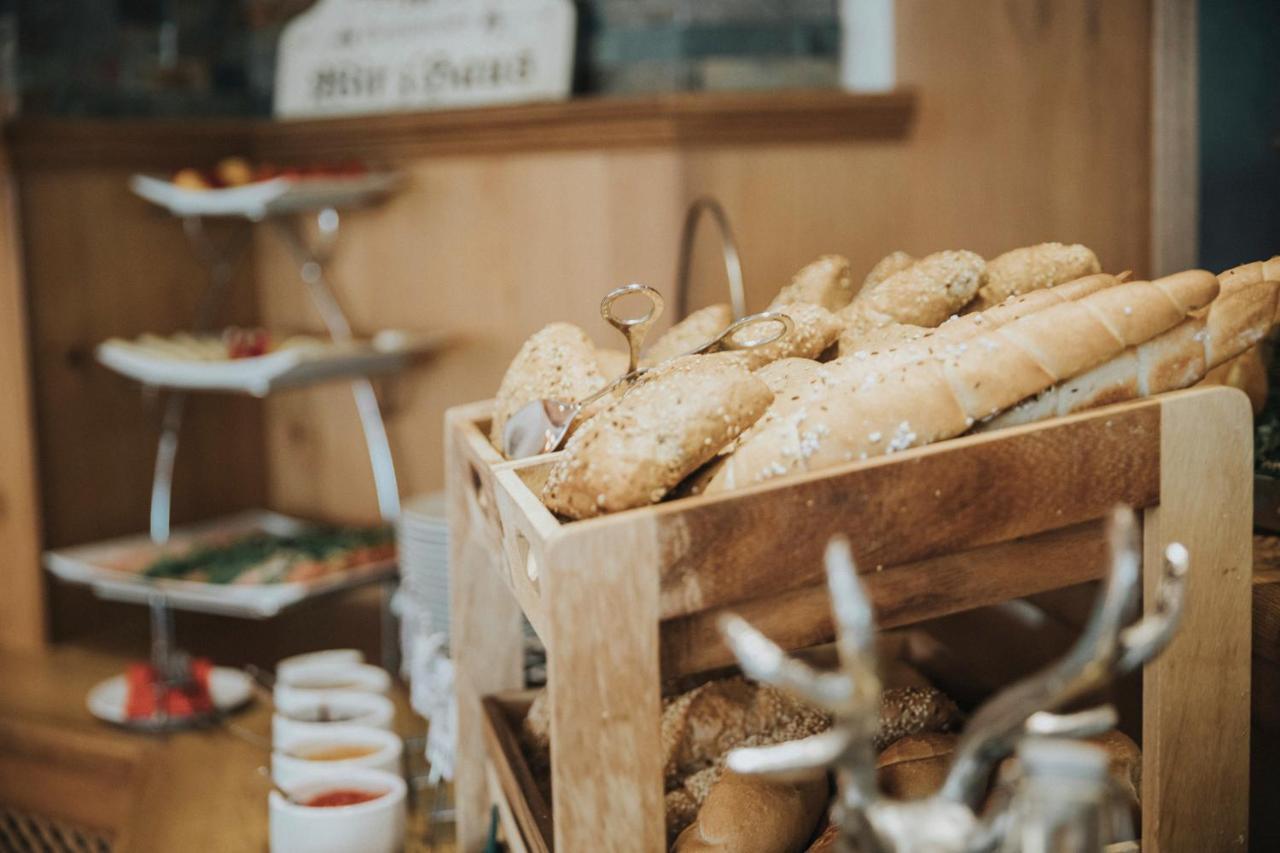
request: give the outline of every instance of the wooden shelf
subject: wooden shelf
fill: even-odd
[[[490,801],[506,811],[528,845],[535,837],[565,853],[602,849],[665,849],[659,721],[663,681],[732,662],[713,625],[725,609],[740,613],[785,649],[797,649],[833,639],[820,555],[831,535],[849,535],[881,628],[900,625],[1068,586],[1100,576],[1107,562],[1102,520],[1117,502],[1142,510],[1145,588],[1151,591],[1161,572],[1163,547],[1175,537],[1191,552],[1197,581],[1190,586],[1179,639],[1143,673],[1143,843],[1164,850],[1219,849],[1216,839],[1245,837],[1248,762],[1249,529],[1250,417],[1245,397],[1235,390],[1212,388],[1177,392],[1022,427],[970,436],[722,494],[687,498],[583,521],[561,521],[536,497],[553,456],[503,463],[485,438],[486,404],[456,408],[447,415],[453,636],[459,709],[459,757],[456,773],[460,839],[466,844],[482,828]],[[480,729],[495,722],[485,698],[519,686],[519,613],[525,613],[546,644],[552,717],[551,768],[555,818],[550,835],[520,814],[530,809],[529,788],[514,770],[501,776],[493,764],[515,764],[511,749]],[[1182,748],[1190,731],[1215,731],[1211,761],[1198,760],[1191,785]],[[1202,680],[1210,669],[1216,678],[1211,690]]]
[[[654,147],[899,138],[908,133],[915,111],[916,93],[906,89],[880,94],[856,94],[833,90],[799,90],[735,93],[684,93],[625,98],[585,98],[563,102],[300,121],[237,120],[21,119],[6,130],[12,157],[19,168],[109,165],[141,169],[171,168],[234,154],[281,162],[357,158],[377,160],[426,155],[460,155],[633,147]]]

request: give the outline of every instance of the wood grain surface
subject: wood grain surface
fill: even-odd
[[[0,147],[0,386],[5,392],[5,403],[0,409],[0,501],[0,552],[6,556],[0,564],[0,585],[6,590],[0,597],[0,648],[33,649],[45,641],[47,612],[43,586],[38,570],[42,536],[37,477],[36,440],[33,403],[27,293],[22,270],[21,226],[18,216],[16,189],[6,151]]]
[[[476,850],[484,847],[489,825],[489,795],[485,764],[485,715],[481,702],[485,695],[523,688],[523,641],[519,608],[501,575],[501,556],[485,532],[485,518],[474,502],[472,461],[456,440],[457,430],[449,429],[444,452],[449,462],[448,497],[451,645],[458,708],[457,763],[454,781],[454,793],[459,849]]]
[[[484,698],[487,757],[522,838],[529,849],[535,853],[547,853],[552,850],[553,826],[550,804],[545,802],[521,749],[518,736],[520,725],[532,702],[532,692]]]
[[[1170,395],[1162,399],[1160,505],[1146,512],[1143,519],[1145,607],[1151,610],[1157,582],[1163,570],[1163,550],[1172,540],[1183,543],[1192,557],[1186,608],[1178,634],[1168,649],[1144,670],[1143,721],[1143,850],[1160,852],[1247,850],[1248,819],[1250,670],[1252,571],[1252,418],[1247,396],[1233,389],[1217,388]]]

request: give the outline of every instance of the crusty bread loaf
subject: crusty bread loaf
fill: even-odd
[[[788,285],[784,286],[770,304],[770,310],[797,303],[815,304],[833,312],[840,310],[849,304],[854,296],[849,260],[839,255],[825,255],[810,263],[797,272]]]
[[[764,414],[750,427],[742,432],[737,439],[722,448],[718,455],[723,456],[732,452],[742,440],[746,439],[754,431],[783,416],[804,399],[804,389],[822,373],[822,364],[811,359],[787,358],[766,365],[754,373],[763,380],[775,397]],[[700,490],[694,490],[690,493],[696,494]]]
[[[879,726],[873,742],[876,750],[880,750],[903,737],[928,732],[944,732],[953,730],[961,723],[962,716],[956,704],[943,692],[933,687],[898,687],[884,690],[881,698]]]
[[[884,326],[869,328],[865,326],[846,326],[839,337],[837,353],[838,357],[845,357],[859,351],[875,351],[889,348],[926,337],[931,330],[929,327],[894,322]]]
[[[840,359],[824,367],[822,392],[799,411],[753,434],[726,460],[707,486],[706,494],[739,488],[793,472],[816,470],[852,460],[885,454],[959,435],[977,422],[1066,378],[1070,378],[1178,324],[1188,312],[1209,303],[1217,293],[1217,279],[1203,271],[1188,271],[1153,282],[1131,282],[1098,290],[1076,300],[1054,304],[977,335],[959,345],[884,372],[864,373]],[[856,386],[848,380],[849,374],[862,377]]]
[[[772,362],[786,358],[816,359],[838,339],[842,326],[836,315],[821,306],[807,303],[791,303],[778,310],[792,319],[793,329],[776,341],[750,349],[735,350],[730,354],[750,370],[757,370]],[[739,344],[767,337],[777,331],[777,323],[741,329],[732,336],[733,341]]]
[[[1096,254],[1081,244],[1067,245],[1051,242],[1011,250],[987,262],[987,282],[980,290],[974,306],[980,310],[998,304],[1010,296],[1027,293],[1052,286],[1101,271]]]
[[[714,304],[693,312],[670,328],[649,347],[642,358],[642,364],[649,366],[689,353],[707,343],[729,327],[733,320],[732,310],[728,304]]]
[[[1220,276],[1221,291],[1201,316],[1196,316],[1078,376],[1056,384],[981,425],[978,430],[995,430],[1195,385],[1213,368],[1238,356],[1263,338],[1276,322],[1280,298],[1280,257],[1236,268]]]
[[[658,502],[673,487],[759,418],[773,398],[767,386],[734,359],[736,353],[683,357],[644,376],[631,390],[588,421],[569,439],[562,457],[551,468],[542,495],[546,506],[575,520]]]
[[[781,782],[725,771],[711,788],[694,822],[681,832],[672,849],[677,853],[803,853],[826,810],[829,788],[826,776],[798,782]]]
[[[825,730],[831,724],[828,716],[773,687],[752,682],[740,677],[730,677],[709,682],[664,703],[661,724],[661,740],[664,751],[664,776],[669,787],[688,775],[720,762],[729,750],[757,738],[776,743],[808,736]]]
[[[854,302],[841,312],[841,318],[848,327],[860,332],[896,323],[930,327],[938,325],[969,303],[986,280],[985,263],[981,257],[972,252],[960,250],[934,253],[889,276],[878,284],[859,293]]]
[[[489,439],[501,450],[503,430],[509,417],[526,404],[541,399],[556,399],[572,402],[585,398],[605,385],[606,381],[597,364],[595,347],[582,329],[567,323],[551,323],[526,340],[509,366],[496,395]]]
[[[908,268],[916,262],[916,258],[904,251],[895,250],[876,263],[865,277],[859,294],[866,293],[892,275]]]
[[[900,738],[884,749],[877,758],[877,781],[883,794],[901,800],[921,799],[937,792],[945,780],[958,738],[953,733],[927,732]]]

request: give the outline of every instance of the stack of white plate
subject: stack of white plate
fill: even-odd
[[[449,624],[448,530],[444,492],[437,492],[413,498],[403,506],[399,523],[398,542],[401,576],[401,598],[404,650],[407,655],[414,637],[443,634],[447,643]]]

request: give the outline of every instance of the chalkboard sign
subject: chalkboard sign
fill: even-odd
[[[575,15],[570,0],[324,0],[294,21],[282,33],[277,66],[274,113],[282,118],[352,115],[568,98],[572,73]]]

